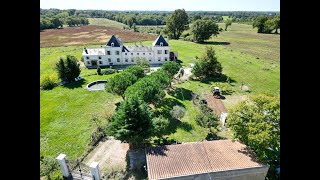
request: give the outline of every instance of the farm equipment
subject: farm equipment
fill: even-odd
[[[213,94],[214,98],[219,99],[220,99],[220,91],[219,87],[214,87],[213,90]]]

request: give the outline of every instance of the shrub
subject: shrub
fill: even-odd
[[[53,172],[56,172],[54,171],[59,170],[59,165],[56,160],[52,157],[41,157],[40,162],[40,176],[45,176],[49,179],[52,179]]]
[[[107,69],[103,69],[101,70],[101,74],[106,74],[104,75],[112,74],[118,71],[116,69],[112,69],[108,68]]]
[[[170,112],[171,116],[174,117],[174,118],[179,120],[184,116],[186,111],[185,108],[181,107],[182,106],[175,105],[171,111]]]
[[[41,88],[41,89],[46,90],[52,90],[57,84],[54,79],[48,76],[44,77],[40,84]]]

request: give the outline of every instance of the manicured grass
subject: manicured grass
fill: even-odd
[[[90,136],[95,127],[95,126],[90,120],[93,113],[96,113],[104,117],[107,114],[111,114],[115,108],[115,103],[121,101],[120,97],[111,94],[103,91],[91,92],[84,89],[87,84],[95,80],[108,79],[116,74],[98,76],[100,75],[87,75],[96,73],[96,69],[83,69],[80,75],[85,79],[65,86],[66,87],[60,86],[48,91],[42,90],[40,92],[40,154],[43,156],[51,156],[55,157],[61,153],[66,153],[69,159],[79,158],[86,150],[90,140]],[[75,47],[40,48],[40,52],[41,56],[40,61],[40,78],[46,75],[52,75],[56,76],[55,65],[59,58],[68,54],[73,55],[80,59],[82,51],[82,47]]]
[[[114,27],[122,29],[125,25],[126,28],[128,26],[124,24],[116,21],[111,20],[104,18],[88,18],[89,20],[89,24],[92,25],[103,26],[110,27]]]

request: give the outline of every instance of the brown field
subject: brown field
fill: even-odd
[[[62,29],[54,29],[46,30],[40,33],[40,47],[47,47],[62,46],[77,45],[100,44],[105,44],[112,35],[117,35],[125,42],[134,42],[151,40],[155,40],[156,36],[153,35],[130,31],[112,27],[98,26],[91,25],[87,26],[71,27],[66,27]]]

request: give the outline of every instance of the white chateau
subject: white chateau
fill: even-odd
[[[139,46],[134,43],[134,46],[124,46],[121,40],[115,36],[113,34],[109,41],[104,48],[89,49],[85,48],[84,49],[82,54],[86,67],[91,68],[95,68],[98,66],[123,65],[132,65],[136,64],[136,58],[139,57],[147,59],[151,65],[157,64],[161,64],[165,62],[170,60],[170,46],[160,34],[152,44],[152,46],[145,46],[140,42]],[[177,57],[171,52],[171,61]]]

